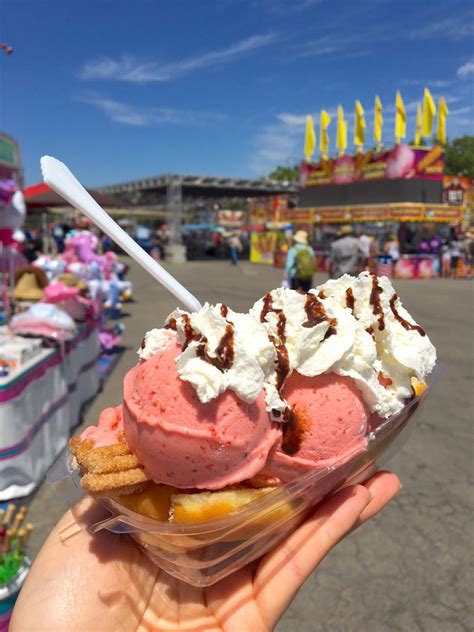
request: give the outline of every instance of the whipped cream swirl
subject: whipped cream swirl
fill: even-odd
[[[214,306],[207,304],[197,313],[190,314],[178,309],[167,318],[167,329],[154,329],[146,334],[139,353],[141,359],[146,359],[175,341],[184,349],[177,360],[177,371],[181,379],[192,384],[201,402],[208,402],[230,388],[246,403],[253,402],[264,388],[267,409],[275,419],[284,419],[287,406],[283,396],[285,380],[295,371],[309,377],[331,372],[352,378],[359,388],[370,411],[386,418],[399,412],[412,394],[411,377],[424,381],[436,363],[436,351],[426,334],[405,309],[388,278],[364,272],[357,277],[346,275],[336,280],[330,280],[307,293],[278,288],[267,294],[254,305],[247,314],[238,313],[221,304]]]

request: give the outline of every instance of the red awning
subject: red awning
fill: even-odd
[[[43,183],[38,184],[27,187],[23,191],[27,208],[30,209],[52,207],[60,207],[67,206],[70,204],[55,192],[47,185]],[[92,189],[88,191],[95,200],[102,206],[108,208],[122,208],[128,205],[116,197],[101,193]]]

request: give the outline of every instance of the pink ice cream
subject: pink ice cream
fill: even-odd
[[[265,407],[265,397],[263,391],[254,403],[248,404],[238,398],[232,391],[228,390],[209,403],[201,404],[193,387],[178,377],[175,361],[182,350],[180,346],[173,344],[135,366],[124,378],[124,429],[127,442],[144,467],[147,474],[156,482],[170,485],[180,488],[193,488],[215,490],[250,478],[263,469],[270,450],[281,436],[280,425],[271,421]]]
[[[265,473],[275,476],[285,481],[291,480],[315,467],[320,468],[330,466],[347,458],[366,446],[366,437],[369,415],[361,393],[351,379],[333,374],[324,374],[314,377],[305,377],[295,372],[288,379],[284,388],[283,395],[293,411],[293,416],[283,430],[283,439],[270,454]]]
[[[103,410],[99,417],[97,426],[91,426],[86,428],[81,435],[81,440],[92,439],[94,443],[94,447],[100,447],[117,444],[119,441],[119,435],[123,430],[123,422],[122,405],[114,407],[110,407]]]

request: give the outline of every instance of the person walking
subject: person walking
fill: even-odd
[[[450,257],[451,275],[450,273],[451,278],[456,279],[458,278],[458,269],[459,261],[462,256],[463,252],[463,245],[458,239],[454,233],[453,237],[449,243]]]
[[[345,274],[356,275],[359,273],[361,264],[363,260],[364,254],[361,248],[359,239],[354,236],[352,226],[348,225],[343,225],[340,230],[338,238],[331,244],[330,261],[330,268],[329,270],[330,278],[338,278]]]
[[[238,257],[240,252],[241,254],[243,247],[238,233],[234,233],[229,237],[228,243],[230,250],[231,262],[234,266],[238,264]]]
[[[384,251],[386,255],[390,256],[391,260],[394,265],[396,264],[400,257],[400,245],[397,237],[395,234],[391,234],[384,246]]]
[[[464,254],[464,258],[466,269],[466,278],[472,278],[472,267],[474,255],[474,243],[472,237],[472,233],[469,231],[465,234],[463,242]]]
[[[441,278],[449,278],[451,269],[451,255],[449,243],[446,239],[442,244],[440,251],[441,257]]]
[[[296,290],[302,290],[306,292],[311,288],[313,277],[315,270],[315,254],[313,248],[308,245],[308,233],[303,230],[298,230],[293,238],[294,245],[288,251],[285,266],[285,272],[290,284],[290,288]]]

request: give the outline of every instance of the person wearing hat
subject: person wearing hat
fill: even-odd
[[[364,254],[361,248],[359,240],[354,236],[352,226],[348,225],[343,225],[340,230],[338,238],[331,244],[330,261],[330,267],[329,272],[331,278],[338,278],[345,274],[356,275],[359,273]]]
[[[287,254],[285,268],[286,275],[289,281],[291,289],[299,289],[307,292],[311,288],[313,277],[315,270],[315,254],[311,246],[308,245],[308,233],[303,230],[298,230],[293,238],[294,245],[289,250]]]

